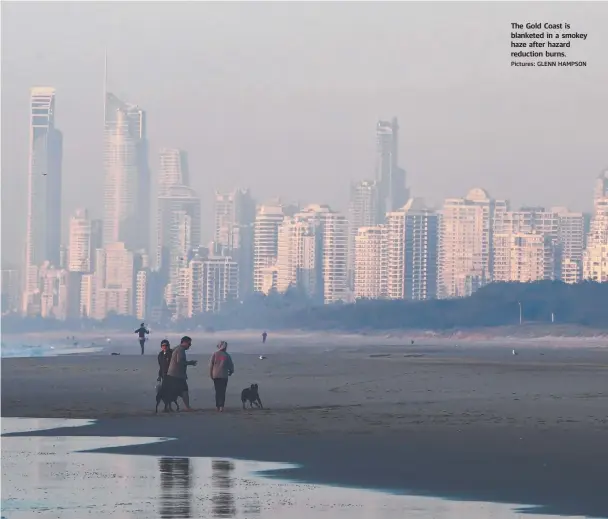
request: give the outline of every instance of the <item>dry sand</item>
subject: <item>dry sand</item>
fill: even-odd
[[[272,334],[267,346],[245,334],[227,335],[237,369],[228,386],[228,411],[221,416],[213,408],[213,393],[206,362],[218,337],[207,335],[196,340],[189,358],[199,360],[199,366],[188,369],[191,398],[197,412],[153,416],[156,372],[156,346],[144,356],[128,355],[139,347],[131,337],[115,337],[104,355],[4,360],[2,364],[2,416],[97,418],[95,426],[61,432],[67,435],[149,436],[176,437],[177,441],[123,449],[134,453],[183,456],[220,456],[301,463],[303,467],[290,472],[289,477],[335,484],[356,485],[456,497],[542,505],[544,512],[608,517],[608,352],[602,339],[557,341],[485,340],[470,342],[424,338],[411,345],[409,338],[345,336],[339,339],[317,334]],[[240,390],[257,381],[266,410],[241,411],[239,399]],[[116,349],[121,356],[108,355]]]

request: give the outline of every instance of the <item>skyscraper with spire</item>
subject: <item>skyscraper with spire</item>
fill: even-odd
[[[398,156],[398,137],[399,127],[397,118],[393,118],[391,122],[379,120],[377,124],[376,129],[376,140],[377,144],[376,159],[376,179],[379,183],[382,214],[401,209],[408,199],[408,195],[406,185],[405,170],[399,167]]]
[[[146,112],[136,105],[124,102],[113,94],[107,91],[107,59],[106,62],[106,77],[104,81],[104,197],[103,238],[104,246],[110,243],[124,242],[129,250],[149,250],[150,220],[150,172],[148,162],[148,146],[146,126]]]
[[[62,135],[55,127],[55,89],[50,87],[36,87],[31,89],[30,104],[30,133],[29,154],[25,276],[23,309],[26,314],[37,304],[36,297],[38,293],[38,269],[45,261],[54,266],[59,266],[61,231]]]

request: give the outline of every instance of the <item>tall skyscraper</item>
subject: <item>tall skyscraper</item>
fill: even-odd
[[[387,212],[398,210],[405,204],[408,198],[406,183],[405,170],[399,167],[398,154],[398,134],[399,128],[397,118],[393,118],[391,122],[385,121],[378,121],[376,129],[377,148],[376,157],[376,179],[379,183],[380,189],[381,211],[383,215]]]
[[[443,298],[462,297],[470,295],[478,288],[491,281],[493,249],[493,229],[495,214],[506,210],[506,202],[491,199],[487,192],[479,188],[470,190],[465,198],[446,199],[440,214],[438,290],[438,297]]]
[[[349,213],[349,222],[348,283],[350,288],[353,288],[354,276],[355,250],[355,238],[360,227],[371,227],[382,223],[384,219],[380,197],[379,185],[377,181],[364,180],[351,184],[350,190]]]
[[[187,152],[179,149],[169,148],[160,149],[160,167],[158,179],[158,196],[164,196],[170,187],[179,185],[190,186],[188,159]]]
[[[31,89],[30,104],[30,126],[27,215],[25,271],[25,288],[23,296],[23,311],[28,314],[31,304],[39,308],[39,301],[35,301],[39,292],[38,268],[46,261],[57,268],[60,258],[61,233],[62,135],[55,127],[55,89],[48,87],[36,87]]]
[[[116,242],[123,242],[130,250],[149,249],[150,221],[150,200],[151,192],[148,159],[148,146],[146,132],[146,114],[140,107],[124,102],[108,92],[105,97],[104,164],[105,173],[104,186],[104,223],[103,236],[104,246]]]

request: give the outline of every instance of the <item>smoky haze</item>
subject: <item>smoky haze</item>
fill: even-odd
[[[108,54],[108,89],[123,99],[148,111],[149,161],[155,175],[160,147],[178,147],[189,151],[191,182],[202,198],[204,241],[211,239],[213,191],[250,186],[258,201],[280,195],[289,201],[328,203],[337,209],[346,210],[349,181],[374,177],[375,121],[398,116],[400,125],[400,157],[411,193],[438,204],[444,197],[463,196],[473,186],[485,187],[493,197],[510,199],[515,204],[564,205],[580,211],[591,208],[593,179],[608,165],[608,30],[608,3],[314,3],[253,3],[2,2],[2,261],[21,265],[24,242],[27,174],[29,87],[40,85],[56,87],[56,126],[64,135],[63,186],[63,225],[76,207],[87,206],[95,217],[101,217],[103,178],[102,150],[104,49]],[[576,42],[576,57],[588,61],[588,68],[510,68],[510,23],[515,22],[569,22],[574,30],[590,34],[586,42]]]

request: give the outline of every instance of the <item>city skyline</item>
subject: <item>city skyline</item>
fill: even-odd
[[[332,29],[339,70],[328,69],[311,34],[296,27],[303,45],[290,45],[288,62],[273,49],[293,27],[298,16],[310,16],[312,7],[246,6],[251,18],[232,7],[185,6],[166,11],[155,5],[146,10],[151,20],[167,18],[168,32],[159,35],[141,27],[141,45],[122,40],[141,12],[136,6],[3,6],[3,126],[13,131],[3,133],[3,263],[21,264],[25,246],[25,226],[27,149],[23,116],[28,88],[36,83],[55,86],[58,101],[57,126],[64,133],[63,202],[63,244],[67,243],[69,217],[77,207],[86,206],[94,218],[103,218],[102,203],[93,196],[103,190],[103,156],[100,100],[105,46],[111,59],[108,90],[143,107],[148,115],[149,161],[153,183],[158,175],[160,147],[176,147],[189,152],[191,185],[200,194],[204,242],[212,238],[213,192],[250,187],[257,198],[277,196],[326,204],[345,213],[348,208],[348,182],[374,177],[374,122],[397,116],[400,124],[399,166],[406,171],[408,188],[437,208],[449,196],[464,196],[469,187],[481,186],[495,197],[510,199],[517,205],[566,206],[575,211],[592,210],[585,187],[606,165],[605,150],[605,73],[601,66],[602,33],[591,29],[605,17],[606,5],[587,6],[577,12],[567,5],[533,6],[533,11],[587,24],[593,36],[584,48],[591,64],[595,56],[598,66],[579,72],[575,89],[573,75],[562,71],[546,71],[534,76],[514,75],[496,59],[499,43],[490,36],[517,16],[518,6],[459,6],[459,12],[432,13],[432,8],[419,5],[384,6],[371,10],[364,6],[323,6],[328,22],[353,12],[352,35]],[[258,51],[251,67],[239,52],[234,67],[225,60],[234,48],[229,36],[252,24],[263,23],[272,12],[285,22],[283,28],[273,27],[264,38],[251,44]],[[214,20],[221,12],[228,16],[223,35],[209,28],[193,47],[189,38],[175,37],[176,19]],[[54,21],[60,25],[66,8],[84,13],[78,36],[80,54],[70,53],[66,43],[77,37],[68,26],[65,38],[44,38]],[[463,24],[446,25],[447,20],[463,20],[465,11],[481,15],[488,22],[475,30],[488,31],[489,47],[481,53],[478,33],[474,40],[458,39]],[[452,47],[430,45],[428,37],[409,25],[412,12],[455,39]],[[432,71],[406,48],[422,46],[435,64]],[[354,47],[367,57],[367,65],[359,69],[347,55]],[[483,73],[461,57],[471,52],[489,68]],[[290,74],[277,78],[269,64],[286,67]],[[393,19],[404,25],[400,31],[376,30],[391,24]],[[31,8],[42,9],[44,15],[31,18]],[[316,194],[320,183],[324,183],[323,200]],[[186,12],[206,13],[211,16],[183,16]],[[320,44],[329,36],[320,30]],[[576,104],[568,92],[577,92]],[[149,219],[154,227],[155,207]],[[395,49],[387,57],[386,46]]]
[[[418,300],[465,297],[491,282],[558,280],[575,283],[585,280],[608,281],[608,169],[599,173],[592,191],[593,209],[587,226],[584,214],[562,207],[525,206],[515,210],[508,199],[495,199],[481,187],[472,188],[464,198],[446,198],[441,208],[431,208],[419,197],[410,199],[405,172],[399,165],[398,119],[376,121],[376,178],[351,184],[348,214],[317,203],[291,205],[277,198],[256,204],[249,189],[239,188],[228,193],[215,192],[214,240],[206,246],[201,233],[201,199],[190,185],[187,151],[163,147],[159,152],[161,171],[153,190],[149,173],[145,111],[135,104],[125,103],[109,92],[104,95],[104,219],[92,219],[87,208],[80,208],[70,217],[68,246],[60,241],[62,135],[55,127],[55,88],[34,86],[30,91],[30,139],[26,254],[22,269],[22,315],[72,319],[78,317],[102,319],[112,314],[179,320],[207,312],[219,312],[226,305],[242,302],[252,293],[286,293],[291,289],[319,304],[350,303],[359,299],[399,299]],[[15,301],[15,276],[3,268],[3,301]],[[153,191],[157,198],[156,241],[150,245],[150,205]]]

